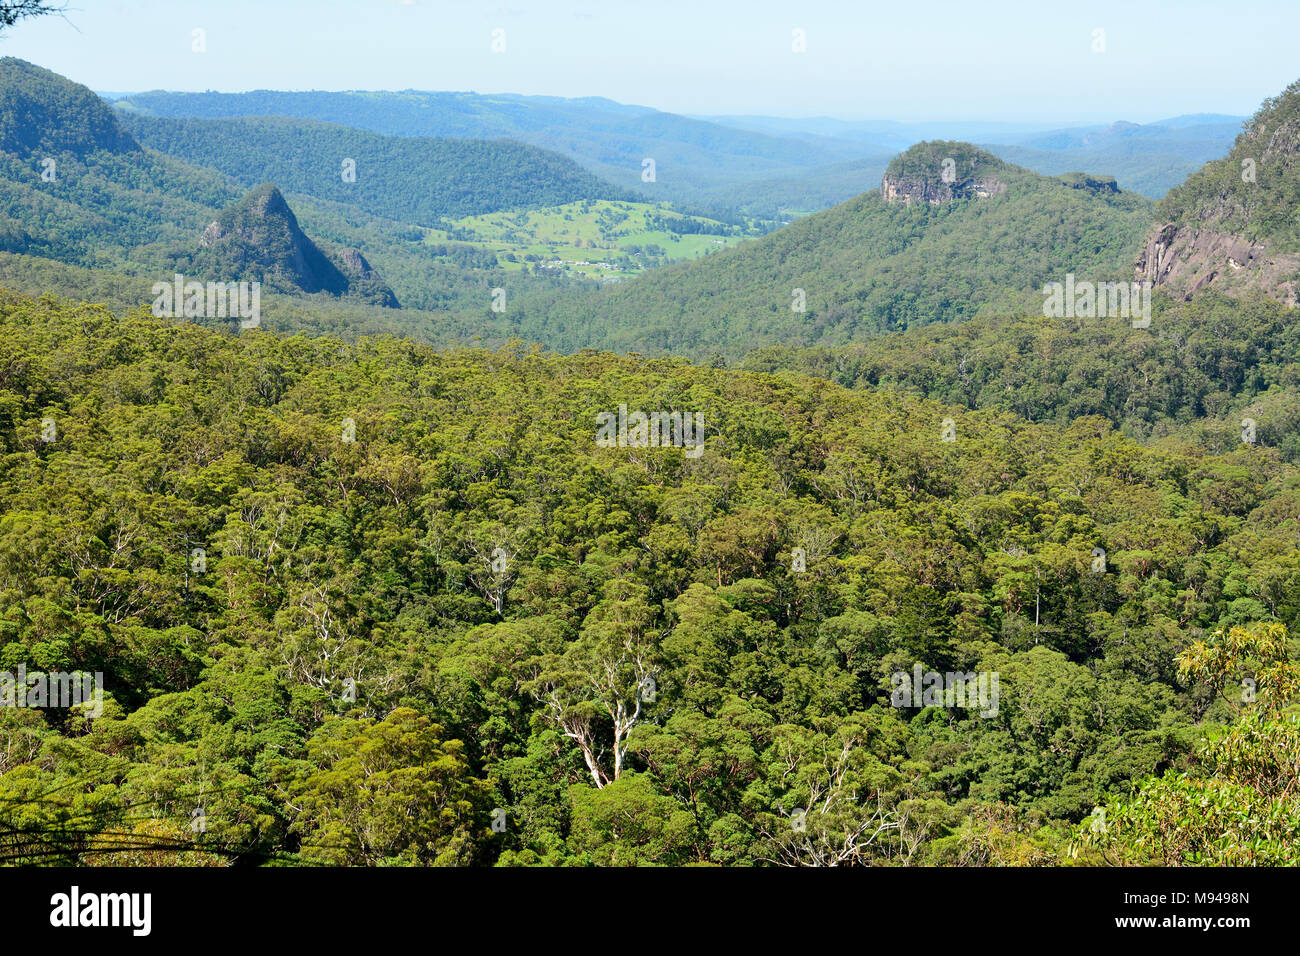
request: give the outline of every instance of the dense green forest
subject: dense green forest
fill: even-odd
[[[769,372],[788,370],[859,388],[890,387],[973,409],[1005,409],[1031,421],[1065,424],[1084,416],[1102,416],[1126,433],[1146,442],[1178,434],[1214,450],[1226,451],[1241,441],[1241,420],[1249,416],[1257,425],[1256,440],[1276,448],[1288,461],[1300,460],[1300,331],[1294,311],[1260,295],[1241,301],[1210,294],[1185,303],[1157,296],[1151,328],[1134,330],[1129,323],[1104,319],[1054,319],[1041,316],[981,317],[957,325],[931,325],[841,348],[788,349],[776,347],[753,350],[741,364],[746,369]]]
[[[1272,447],[1240,445],[1214,455],[1185,442],[1148,450],[1092,416],[1058,428],[888,392],[587,351],[567,358],[528,349],[438,352],[396,338],[358,341],[228,332],[10,295],[0,304],[0,586],[5,667],[104,673],[104,715],[5,708],[0,789],[6,860],[34,862],[221,862],[231,858],[356,863],[718,864],[1291,861],[1300,825],[1294,793],[1250,789],[1259,768],[1195,750],[1206,728],[1223,725],[1250,747],[1297,731],[1285,712],[1300,590],[1300,476]],[[597,446],[596,414],[622,405],[702,414],[704,450]],[[890,675],[914,668],[998,673],[996,713],[893,704]],[[1229,787],[1249,791],[1268,818],[1208,820],[1195,833],[1163,834],[1159,821]],[[1257,664],[1261,696],[1240,716],[1215,693]],[[1100,836],[1086,824],[1098,806],[1112,806],[1116,826]]]
[[[228,120],[158,119],[122,113],[123,125],[141,144],[197,165],[212,167],[248,187],[270,180],[284,190],[356,206],[377,217],[434,227],[444,218],[457,218],[505,209],[529,209],[583,200],[632,198],[630,194],[588,173],[564,156],[517,142],[384,136],[330,124],[276,117],[260,117]]]
[[[1065,165],[1044,176],[968,143],[930,138],[884,160],[861,125],[812,119],[801,134],[762,116],[741,128],[605,101],[465,93],[145,93],[110,106],[87,88],[19,59],[0,59],[0,863],[54,865],[1299,865],[1300,848],[1300,347],[1292,267],[1300,186],[1300,83],[1265,103],[1232,147],[1157,204],[1118,181],[1155,182],[1197,150],[1212,154],[1224,121],[1052,132],[1015,147],[1039,164],[1126,158],[1114,168]],[[1049,317],[1042,287],[1066,278],[1122,282],[1163,269],[1186,283],[1157,290],[1150,319]],[[177,275],[265,283],[254,327],[228,314],[150,315],[155,283]],[[105,696],[92,707],[7,698],[18,675],[94,675]]]

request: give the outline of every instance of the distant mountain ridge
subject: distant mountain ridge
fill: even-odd
[[[132,271],[162,271],[162,265],[225,281],[256,279],[279,291],[348,295],[376,305],[398,306],[398,299],[358,250],[328,255],[304,234],[279,189],[268,182],[232,203],[235,194],[218,174],[148,152],[118,121],[116,113],[87,88],[41,67],[13,58],[0,59],[0,166],[7,174],[0,182],[0,248],[81,265],[101,263],[109,251],[125,260],[137,258]]]
[[[1218,114],[1189,114],[1142,124],[1122,120],[1108,124],[1078,124],[1054,127],[1049,124],[954,121],[942,122],[847,121],[825,117],[798,119],[758,116],[721,116],[701,118],[773,135],[790,136],[825,145],[834,142],[854,143],[871,152],[897,153],[920,142],[940,139],[976,143],[1007,161],[1046,175],[1056,175],[1078,169],[1116,177],[1120,188],[1158,199],[1206,162],[1225,155],[1247,117]]]
[[[1241,128],[1244,118],[1211,114],[1181,117],[1144,125],[1122,121],[1105,126],[1074,127],[1048,131],[1005,143],[982,141],[985,148],[1006,160],[1050,175],[1081,169],[1114,176],[1120,187],[1159,199],[1208,161],[1224,156]]]
[[[558,153],[515,141],[388,136],[318,121],[279,117],[227,119],[160,119],[119,111],[122,124],[144,145],[195,164],[215,168],[247,188],[269,180],[287,191],[350,204],[382,217],[433,227],[444,217],[452,219],[502,210],[560,205],[581,200],[625,200],[633,198],[629,191],[602,180]]]
[[[393,136],[495,139],[505,137],[565,155],[600,177],[647,198],[684,202],[707,201],[712,191],[734,186],[736,182],[785,176],[794,171],[857,159],[876,151],[836,140],[817,146],[795,139],[753,132],[596,97],[577,99],[408,90],[396,92],[336,91],[285,92],[260,90],[246,93],[178,93],[155,91],[129,96],[115,102],[115,107],[153,117],[213,119],[271,116],[316,120]],[[646,160],[653,160],[654,178],[646,178]]]
[[[408,90],[397,92],[338,91],[219,93],[136,92],[114,101],[119,108],[152,117],[205,119],[274,116],[316,120],[397,136],[476,138],[508,137],[565,155],[600,177],[647,198],[687,203],[720,218],[754,215],[785,219],[788,209],[803,213],[843,202],[879,181],[875,174],[860,182],[845,172],[854,166],[878,168],[891,156],[918,143],[937,139],[979,143],[1003,159],[1050,176],[1079,169],[1116,177],[1121,188],[1157,199],[1205,162],[1227,153],[1243,119],[1212,114],[1183,116],[1148,124],[1119,123],[1055,127],[1048,123],[847,121],[823,117],[800,119],[759,116],[684,116],[596,97],[575,98]],[[654,180],[642,179],[645,159],[655,160]]]

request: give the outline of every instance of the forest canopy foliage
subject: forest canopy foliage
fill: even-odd
[[[28,864],[707,865],[1295,864],[1300,828],[1295,756],[1300,750],[1300,369],[1294,308],[1266,296],[1157,298],[1149,322],[1045,316],[1039,289],[1067,277],[1131,281],[1137,252],[1161,214],[1290,247],[1299,87],[1265,104],[1232,153],[1157,206],[1091,171],[1042,177],[965,142],[925,141],[888,162],[880,189],[784,226],[623,201],[624,191],[535,144],[384,135],[422,109],[428,123],[510,124],[544,104],[470,94],[143,94],[114,111],[86,88],[16,59],[0,63],[0,863]],[[714,144],[747,178],[788,176],[792,142],[606,102],[554,101],[555,138],[568,137],[575,109],[604,116],[594,140],[655,131],[685,159]],[[265,281],[255,322],[222,310],[178,322],[149,315],[152,286],[184,273],[218,282]],[[243,104],[372,114],[373,133],[303,118],[221,116]],[[813,198],[874,166],[859,156],[803,183]],[[51,704],[48,691],[92,676],[104,697]],[[1253,193],[1233,181],[1259,146],[1269,188]],[[595,165],[618,169],[640,140],[628,138]],[[142,115],[150,110],[205,110],[202,119]]]
[[[523,349],[439,352],[401,340],[235,334],[8,294],[0,308],[0,663],[9,670],[102,672],[107,692],[104,715],[1,708],[0,822],[8,861],[76,862],[127,851],[179,862],[286,859],[344,863],[894,863],[1068,859],[1080,822],[1148,777],[1186,771],[1202,723],[1234,718],[1212,685],[1181,677],[1174,657],[1217,631],[1269,621],[1294,632],[1300,611],[1300,475],[1271,448],[1240,445],[1218,456],[1189,445],[1148,450],[1094,416],[1061,427],[1032,424],[1001,410],[971,412],[886,391],[857,393],[829,383],[586,352],[566,358]],[[598,448],[595,415],[622,404],[702,413],[706,448],[697,460],[677,448]],[[891,675],[915,667],[1000,674],[997,712],[893,705]]]

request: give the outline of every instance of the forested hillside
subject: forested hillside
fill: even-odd
[[[626,285],[583,298],[571,297],[520,310],[512,319],[518,335],[564,349],[592,346],[653,354],[674,353],[706,358],[715,352],[735,358],[760,345],[841,344],[916,325],[966,320],[986,308],[1041,309],[1041,284],[1073,273],[1099,280],[1125,278],[1152,212],[1151,201],[1122,192],[1073,188],[1070,182],[1021,170],[965,143],[918,144],[891,164],[885,175],[921,176],[944,191],[942,160],[952,158],[962,182],[977,168],[1001,184],[997,195],[952,197],[940,203],[888,201],[875,189],[835,208],[800,219],[774,233],[699,261],[658,270]]]
[[[2,58],[0,66],[0,245],[7,252],[24,252],[87,266],[135,268],[143,262],[158,260],[168,240],[182,241],[195,238],[210,220],[212,210],[235,200],[240,194],[219,175],[145,150],[119,126],[111,110],[88,89],[49,71],[13,58]]]
[[[327,91],[293,92],[260,90],[244,93],[188,93],[157,91],[132,95],[115,103],[122,109],[154,117],[216,119],[277,116],[320,121],[391,136],[472,139],[509,138],[561,153],[612,183],[637,192],[642,198],[699,204],[706,212],[721,213],[737,198],[732,191],[738,181],[757,181],[881,153],[880,149],[831,140],[815,145],[799,140],[753,132],[597,97],[569,98],[407,90],[395,92]],[[646,158],[655,161],[655,179],[643,179]]]
[[[1266,101],[1249,121],[1228,156],[1210,162],[1160,203],[1159,212],[1163,218],[1176,224],[1217,228],[1256,241],[1266,240],[1277,244],[1281,251],[1294,252],[1300,250],[1300,225],[1295,222],[1294,210],[1300,199],[1300,175],[1296,174],[1297,156],[1300,152],[1300,80]]]
[[[1066,424],[1082,416],[1102,416],[1129,435],[1148,441],[1178,435],[1223,452],[1241,442],[1243,418],[1255,422],[1255,440],[1276,448],[1287,460],[1300,460],[1300,331],[1294,311],[1260,295],[1242,302],[1210,294],[1185,303],[1157,297],[1150,329],[1133,329],[1131,324],[1100,319],[1060,319],[1041,316],[982,317],[957,325],[931,325],[841,348],[760,349],[748,354],[741,365],[755,371],[791,370],[859,388],[893,388],[973,409],[1004,409],[1031,421]]]
[[[527,349],[439,352],[407,342],[237,334],[10,295],[0,303],[0,655],[8,668],[104,672],[104,716],[3,707],[0,806],[6,861],[445,863],[978,863],[1206,859],[1285,862],[1300,832],[1293,795],[1262,793],[1259,822],[1211,820],[1185,832],[1150,831],[1160,811],[1251,784],[1250,769],[1192,753],[1203,731],[1235,715],[1215,694],[1234,662],[1284,660],[1300,611],[1300,475],[1269,446],[1239,444],[1216,456],[1186,444],[1148,450],[1091,416],[1058,428],[892,393],[592,352],[562,358]],[[917,667],[999,673],[998,703],[986,710],[897,705],[890,675]],[[701,415],[701,449],[599,446],[596,415],[623,406]],[[1261,706],[1236,733],[1290,734],[1276,709],[1290,684],[1261,676]],[[1106,841],[1078,835],[1096,805],[1123,799]]]
[[[583,200],[632,199],[630,194],[582,170],[576,163],[558,154],[516,142],[473,139],[438,139],[386,136],[325,123],[275,117],[217,120],[153,119],[122,112],[123,124],[142,144],[194,164],[212,167],[247,187],[271,180],[285,190],[358,207],[375,216],[432,227],[445,217],[456,218],[507,209],[529,209]]]
[[[1136,273],[1185,298],[1208,287],[1232,296],[1260,291],[1294,307],[1300,300],[1300,229],[1295,212],[1300,199],[1300,85],[1298,81],[1277,96],[1266,100],[1245,127],[1228,157],[1208,163],[1159,203],[1158,219],[1137,256]]]

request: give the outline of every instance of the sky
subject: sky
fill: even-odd
[[[19,23],[0,38],[0,54],[29,60],[102,92],[189,90],[421,89],[601,97],[692,115],[830,116],[850,120],[986,120],[1034,122],[1147,122],[1181,114],[1207,112],[1246,115],[1300,76],[1295,44],[1300,34],[1300,0],[1178,0],[982,2],[843,0],[543,0],[69,0],[65,15]]]

